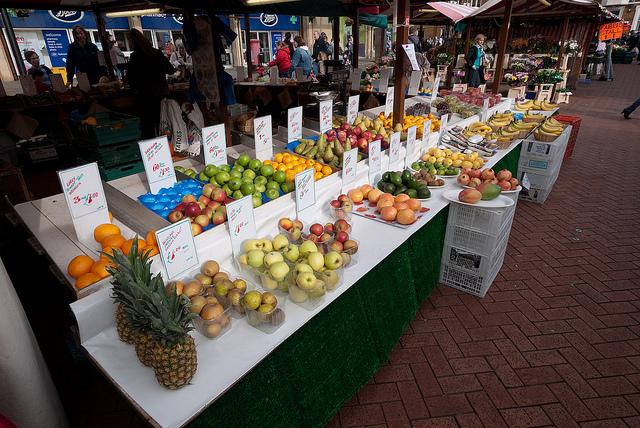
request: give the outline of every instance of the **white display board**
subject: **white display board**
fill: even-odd
[[[225,124],[219,124],[211,126],[202,129],[202,137],[204,148],[204,160],[206,165],[212,164],[213,165],[222,165],[227,163],[226,138]]]
[[[172,158],[167,138],[166,136],[145,140],[139,142],[139,147],[147,179],[151,193],[156,193],[162,188],[168,188],[173,186],[176,182],[175,172]]]

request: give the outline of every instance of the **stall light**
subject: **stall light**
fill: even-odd
[[[163,9],[159,8],[150,8],[146,9],[141,9],[125,11],[114,12],[110,12],[106,13],[106,17],[111,18],[118,18],[140,16],[158,14],[163,13]]]
[[[282,3],[286,3],[296,1],[300,1],[298,0],[242,0],[242,3],[247,6],[259,6],[271,4]]]
[[[434,9],[420,9],[416,12],[423,13],[437,13],[438,11]]]

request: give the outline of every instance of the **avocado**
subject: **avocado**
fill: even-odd
[[[396,172],[392,172],[390,175],[390,180],[388,181],[397,186],[403,185],[402,184],[402,177],[400,173]]]
[[[386,193],[389,193],[394,194],[395,190],[396,192],[396,187],[394,184],[390,183],[383,183],[383,186],[381,190]]]
[[[411,198],[417,198],[417,190],[412,188],[408,188],[410,189],[407,189],[406,194]]]
[[[406,193],[407,189],[407,187],[401,184],[402,185],[396,186],[394,194],[394,196],[399,194],[402,193]]]
[[[407,185],[407,181],[411,179],[412,177],[412,175],[410,171],[408,170],[404,170],[402,173],[402,182]]]
[[[390,180],[391,172],[388,171],[382,174],[381,181],[384,182],[390,182]]]
[[[417,197],[420,199],[426,199],[431,197],[431,193],[429,188],[425,186],[422,186],[417,189]]]

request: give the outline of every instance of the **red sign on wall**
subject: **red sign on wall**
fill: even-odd
[[[599,28],[599,41],[603,41],[621,38],[624,30],[624,23],[620,21],[621,22],[616,22],[604,24]]]

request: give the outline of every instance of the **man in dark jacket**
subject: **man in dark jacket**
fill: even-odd
[[[92,84],[98,83],[100,76],[100,70],[98,58],[98,47],[89,40],[89,35],[83,27],[76,25],[73,29],[74,42],[69,45],[67,56],[67,62],[66,66],[67,80],[68,84],[72,84],[74,75],[78,72],[83,72],[87,74],[89,82]]]
[[[410,30],[410,34],[407,40],[415,46],[415,52],[419,53],[423,53],[422,45],[419,37],[418,34],[416,27],[411,27]]]

